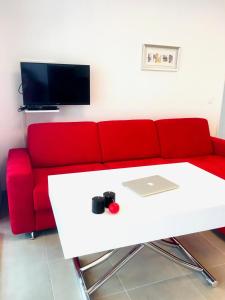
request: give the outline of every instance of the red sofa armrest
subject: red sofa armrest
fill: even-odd
[[[9,208],[10,220],[12,231],[15,234],[31,232],[35,230],[34,208],[33,199],[33,173],[29,155],[26,149],[22,148],[9,150],[7,162],[6,173],[6,178],[7,192]]]
[[[215,137],[211,137],[211,139],[213,147],[213,152],[218,155],[225,156],[225,140],[220,138]]]

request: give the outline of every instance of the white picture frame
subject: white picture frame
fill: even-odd
[[[142,54],[142,70],[166,71],[178,71],[179,62],[180,56],[180,47],[174,46],[152,45],[154,44],[145,44],[143,45]]]

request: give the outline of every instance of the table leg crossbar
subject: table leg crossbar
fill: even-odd
[[[169,239],[171,241],[167,241],[163,240],[163,242],[167,242],[170,246],[171,244],[179,248],[183,254],[184,253],[191,262],[189,262],[180,258],[179,258],[167,251],[158,246],[153,242],[145,243],[145,245],[158,253],[171,260],[187,268],[201,273],[205,278],[210,285],[214,287],[218,284],[215,278],[201,265],[197,259],[193,257],[191,253],[175,238],[173,237]]]
[[[119,250],[117,249],[111,250],[85,266],[81,267],[80,262],[78,257],[74,258],[74,262],[75,268],[77,272],[83,297],[84,300],[90,300],[90,295],[96,291],[100,287],[125,265],[141,250],[146,246],[151,249],[169,259],[185,267],[201,273],[205,278],[210,285],[214,287],[217,285],[217,281],[190,253],[176,238],[173,237],[168,240],[163,240],[161,241],[167,245],[176,247],[181,250],[191,262],[181,259],[160,247],[153,242],[144,243],[135,246],[121,259],[90,287],[87,287],[84,277],[84,272],[102,263],[110,258],[114,254]]]

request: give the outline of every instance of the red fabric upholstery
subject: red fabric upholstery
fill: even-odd
[[[165,158],[174,158],[194,156],[207,155],[212,154],[212,144],[210,136],[209,131],[207,120],[199,118],[182,118],[180,119],[164,119],[156,121],[156,124],[158,132],[161,148],[161,156]]]
[[[225,140],[221,139],[222,138],[211,137],[213,148],[213,150],[216,155],[220,155],[225,156]]]
[[[27,232],[35,231],[34,207],[33,198],[33,178],[32,169],[29,156],[26,149],[20,148],[22,149],[12,149],[9,151],[7,163],[6,180],[8,200],[9,209],[12,232],[16,234]]]
[[[204,156],[199,156],[191,157],[181,158],[163,159],[164,163],[172,163],[187,162],[191,163],[196,166],[201,168],[208,172],[209,172],[224,179],[225,179],[225,157],[217,155],[206,155]]]
[[[35,216],[35,223],[36,227],[35,230],[38,231],[43,230],[47,228],[49,229],[56,228],[56,225],[54,217],[52,210],[51,208],[50,210],[40,211],[36,211]]]
[[[113,161],[128,160],[136,159],[149,158],[159,156],[160,151],[158,139],[155,127],[154,122],[150,120],[125,120],[121,121],[105,121],[98,124],[99,128],[100,142],[102,150],[103,162]]]
[[[225,179],[225,157],[217,155],[209,155],[207,156],[195,157],[189,160],[191,163],[211,173],[224,179]]]
[[[100,162],[101,158],[100,149],[97,131],[97,125],[93,122],[67,122],[63,123],[49,123],[33,124],[28,127],[28,148],[31,158],[33,167],[46,167],[57,166],[86,163],[93,163]]]
[[[106,168],[110,169],[123,168],[134,167],[150,165],[162,164],[165,163],[165,160],[160,158],[149,158],[151,159],[147,159],[133,160],[125,161],[109,162],[104,164]]]
[[[217,231],[225,235],[225,227],[221,228],[218,228]]]
[[[48,175],[62,174],[79,172],[92,171],[101,170],[105,167],[101,164],[85,164],[83,165],[74,165],[61,167],[49,168],[38,168],[33,170],[34,178],[34,187],[33,192],[34,210],[37,211],[47,210],[51,209],[50,198],[49,200],[48,191]]]

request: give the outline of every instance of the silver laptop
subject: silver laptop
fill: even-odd
[[[151,176],[125,182],[121,183],[125,186],[129,188],[141,196],[146,196],[171,190],[178,188],[179,186],[163,177],[158,175],[153,175],[155,176]]]

